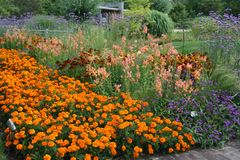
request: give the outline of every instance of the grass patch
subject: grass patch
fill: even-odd
[[[182,40],[185,39],[185,41],[194,41],[195,39],[193,35],[192,31],[188,32],[185,31],[184,36],[184,38],[183,37],[183,32],[173,32],[170,37],[172,41],[179,41],[177,42],[184,41]]]
[[[201,52],[202,52],[202,47],[201,47],[203,43],[200,41],[195,40],[193,41],[186,41],[183,43],[182,41],[178,42],[180,41],[173,42],[173,44],[179,52],[184,53],[182,54],[187,54],[198,51]]]

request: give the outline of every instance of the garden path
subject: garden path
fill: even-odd
[[[140,160],[240,160],[240,139],[233,141],[230,142],[221,149],[212,149],[214,148],[208,149],[204,149],[206,150],[200,149],[195,149],[179,154],[175,154],[163,156],[158,156],[142,158],[138,159]]]

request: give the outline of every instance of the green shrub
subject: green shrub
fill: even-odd
[[[66,16],[70,13],[76,16],[80,17],[81,20],[85,20],[88,16],[93,14],[96,13],[97,9],[97,4],[101,1],[99,0],[80,0],[82,1],[76,0],[67,0],[69,1],[63,0],[56,0],[55,4],[54,2],[53,12],[55,15],[59,15]]]
[[[204,39],[205,40],[209,40],[211,37],[212,33],[216,31],[217,29],[217,25],[215,21],[211,18],[207,17],[198,17],[200,18],[196,18],[193,23],[192,28],[192,32],[195,38],[202,40]]]
[[[111,26],[111,30],[113,34],[113,38],[116,39],[124,35],[128,35],[129,31],[129,23],[124,19],[119,21],[114,21]]]
[[[170,13],[170,12],[173,7],[172,2],[169,0],[151,0],[152,4],[151,3],[151,8],[158,11],[165,13],[168,13],[166,14]]]
[[[5,17],[10,16],[13,14],[18,12],[19,10],[19,8],[14,5],[12,1],[13,0],[0,0],[0,5],[1,3],[0,8],[0,18],[1,16]]]
[[[178,23],[182,21],[188,16],[188,11],[187,13],[186,6],[182,3],[177,1],[177,3],[176,1],[173,5],[173,8],[170,13],[171,14],[169,14],[172,19],[174,22],[178,22]]]
[[[53,16],[37,15],[38,16],[34,16],[25,24],[25,28],[30,29],[36,30],[41,29],[51,29],[49,30],[58,29],[66,29],[68,25],[68,22],[64,19]]]
[[[14,1],[14,5],[16,5],[19,9],[18,15],[21,15],[25,13],[30,12],[36,14],[42,13],[43,12],[42,8],[43,10],[42,5],[42,1],[45,1],[43,0],[12,0]]]
[[[122,26],[121,25],[126,27],[128,34],[128,36],[133,37],[133,36],[138,37],[142,35],[142,28],[144,21],[146,13],[147,15],[150,11],[150,0],[126,0],[127,3],[130,9],[125,13],[125,17],[124,21],[120,22],[123,23],[118,25]]]
[[[170,17],[168,15],[158,11],[152,10],[145,18],[145,23],[146,23],[150,33],[157,36],[161,36],[163,34],[171,34],[172,30],[174,26],[174,24]]]

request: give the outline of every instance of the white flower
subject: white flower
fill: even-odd
[[[191,111],[191,117],[195,117],[198,116],[198,115],[196,111]]]

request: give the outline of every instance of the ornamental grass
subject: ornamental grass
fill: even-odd
[[[124,157],[125,159],[136,158],[144,154],[153,154],[157,153],[161,154],[179,152],[189,150],[191,145],[195,143],[191,134],[187,132],[181,122],[174,121],[155,115],[151,112],[144,112],[144,108],[148,108],[148,103],[138,100],[132,99],[128,94],[122,93],[118,96],[109,97],[97,94],[91,90],[94,85],[87,83],[83,83],[73,78],[59,75],[57,70],[50,69],[37,63],[35,59],[25,54],[20,53],[15,50],[0,49],[0,93],[1,119],[11,118],[15,124],[17,129],[13,132],[8,128],[5,129],[5,146],[16,150],[18,158],[29,160],[43,160],[68,159],[72,160],[79,159],[105,159],[113,157]]]

